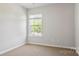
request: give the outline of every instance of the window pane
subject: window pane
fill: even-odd
[[[40,20],[33,20],[32,25],[32,32],[36,32],[39,33],[42,31],[42,21]]]
[[[30,27],[29,26],[30,30],[30,34],[33,35],[37,36],[38,34],[38,36],[42,34],[42,18],[41,17],[39,18],[35,16],[33,16],[37,18],[33,18],[29,19],[29,23]],[[38,15],[37,14],[37,16],[38,16]]]

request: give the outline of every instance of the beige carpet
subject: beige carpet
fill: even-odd
[[[20,47],[6,53],[0,56],[77,56],[76,52],[74,50],[61,48],[51,47],[45,46],[37,45],[27,44],[29,45],[24,45]]]

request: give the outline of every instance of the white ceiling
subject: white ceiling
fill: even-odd
[[[18,4],[26,8],[33,8],[37,7],[44,6],[51,4],[52,3],[22,3]]]

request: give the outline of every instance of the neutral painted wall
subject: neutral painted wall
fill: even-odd
[[[43,16],[43,33],[42,37],[35,37],[29,36],[28,39],[30,40],[27,40],[31,43],[40,43],[45,44],[62,47],[74,48],[75,46],[74,40],[75,42],[74,37],[74,4],[53,4],[49,6],[40,7],[36,8],[33,8],[29,9],[29,15],[33,14],[37,14],[41,13]]]
[[[17,46],[26,42],[26,35],[27,37],[26,32],[26,25],[27,27],[26,22],[26,18],[27,20],[26,16],[27,10],[25,13],[25,10],[18,5],[14,4],[0,4],[0,52],[5,51],[7,49]]]
[[[79,55],[79,4],[75,4],[75,38],[76,42],[75,40],[76,46],[76,50],[78,53]]]

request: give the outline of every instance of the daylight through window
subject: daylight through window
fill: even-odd
[[[36,14],[34,15],[30,15],[29,18],[29,27],[30,33],[28,33],[32,36],[41,36],[42,34],[42,15],[40,14]]]

